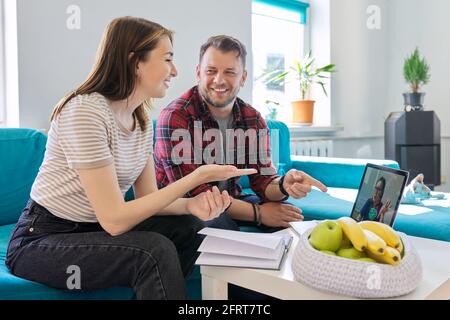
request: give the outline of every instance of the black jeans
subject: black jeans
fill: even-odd
[[[88,291],[113,287],[131,287],[134,291],[137,299],[186,299],[185,280],[193,269],[194,263],[198,255],[197,250],[203,238],[196,234],[203,226],[203,222],[191,215],[171,216],[154,216],[144,221],[130,231],[118,236],[112,236],[105,232],[98,223],[80,223],[58,218],[31,199],[24,210],[14,230],[8,246],[6,264],[14,275],[58,289],[77,291]],[[68,286],[69,280],[75,269],[79,270],[79,287]]]

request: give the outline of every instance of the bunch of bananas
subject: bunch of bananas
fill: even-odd
[[[372,221],[362,221],[358,223],[353,219],[349,217],[343,217],[333,221],[327,220],[321,224],[327,225],[330,232],[325,232],[328,230],[318,226],[312,232],[309,240],[311,245],[324,253],[367,262],[378,263],[385,263],[391,265],[396,265],[400,264],[404,251],[403,244],[398,234],[389,226],[383,223]],[[332,235],[330,230],[334,230]],[[327,233],[331,235],[323,236]],[[341,236],[338,235],[341,231]]]
[[[398,265],[401,261],[404,251],[403,244],[399,235],[389,226],[383,223],[372,221],[362,221],[358,223],[350,217],[343,217],[336,220],[342,228],[344,234],[352,244],[355,249],[366,254],[370,258],[379,263],[386,263],[392,265]]]

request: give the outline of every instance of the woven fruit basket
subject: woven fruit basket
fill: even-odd
[[[386,298],[404,295],[413,291],[419,284],[422,279],[422,267],[419,255],[409,240],[406,234],[399,233],[404,246],[404,256],[400,263],[395,266],[384,264],[361,261],[325,254],[313,248],[308,241],[308,237],[312,230],[311,228],[301,236],[293,256],[292,267],[295,279],[304,284],[323,291],[358,298]]]

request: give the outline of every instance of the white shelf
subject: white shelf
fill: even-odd
[[[299,124],[291,123],[287,123],[287,125],[291,134],[291,137],[306,136],[328,136],[333,135],[339,131],[341,131],[345,128],[342,126],[313,126],[315,125],[310,126]]]

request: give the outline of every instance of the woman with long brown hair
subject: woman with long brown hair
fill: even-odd
[[[240,170],[231,166],[206,165],[199,168],[187,176],[161,190],[156,187],[152,149],[153,131],[146,112],[147,100],[164,96],[171,79],[178,74],[173,63],[172,33],[160,25],[140,18],[124,17],[113,20],[107,27],[98,51],[96,62],[86,81],[62,100],[54,109],[44,159],[32,188],[29,201],[20,218],[9,243],[6,262],[12,274],[56,288],[86,291],[119,286],[132,287],[137,299],[186,299],[185,279],[192,269],[200,239],[196,233],[204,224],[200,221],[214,219],[229,206],[231,199],[225,190],[222,194],[217,188],[191,199],[180,197],[198,185],[208,182],[226,180],[235,176],[254,173],[250,170]],[[80,273],[80,283],[68,289],[68,271],[75,267]],[[125,203],[124,195],[132,185],[136,199]]]

